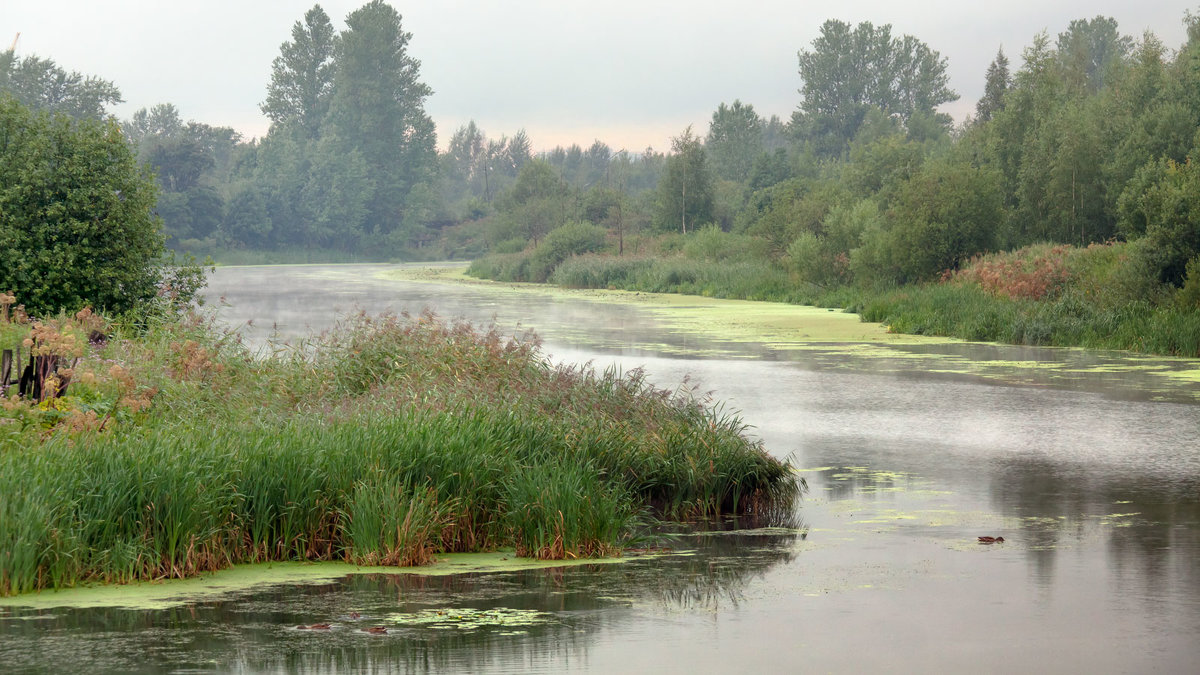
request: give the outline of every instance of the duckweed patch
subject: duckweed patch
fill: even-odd
[[[444,267],[415,270],[411,268],[380,271],[380,278],[411,282],[468,284],[497,293],[530,293],[596,302],[637,305],[662,322],[668,330],[714,335],[726,341],[787,344],[812,341],[845,342],[869,341],[924,344],[952,342],[947,339],[889,333],[885,325],[861,322],[859,315],[810,306],[747,300],[733,300],[666,293],[594,289],[571,289],[532,283],[487,281],[465,276],[465,266],[460,268]]]
[[[397,625],[444,630],[472,631],[487,628],[507,628],[531,626],[553,622],[556,618],[553,614],[537,610],[499,607],[490,609],[454,608],[428,609],[410,613],[396,613],[385,617],[384,621]]]
[[[629,558],[602,558],[550,561],[516,557],[512,550],[481,553],[454,553],[440,555],[434,564],[418,567],[363,566],[340,562],[299,562],[287,561],[239,565],[191,578],[132,583],[120,585],[93,585],[39,592],[0,598],[0,607],[55,608],[119,607],[130,609],[166,609],[274,585],[324,584],[351,575],[400,574],[433,577],[461,574],[510,572],[596,564],[605,565],[626,563]]]
[[[776,527],[761,527],[759,528],[754,528],[731,530],[708,530],[696,532],[695,536],[729,536],[750,537],[773,536],[805,536],[809,529],[804,527],[798,528]]]
[[[1200,401],[1200,363],[1196,359],[1157,357],[1121,352],[1102,352],[1066,347],[1036,347],[1042,359],[1005,359],[979,350],[1022,350],[1031,348],[964,342],[956,338],[894,333],[884,324],[863,322],[859,315],[809,306],[662,293],[596,289],[568,289],[539,284],[494,282],[465,276],[465,265],[422,269],[406,268],[378,272],[381,278],[411,282],[466,284],[489,293],[535,294],[594,302],[635,305],[668,332],[703,336],[714,341],[695,348],[649,343],[641,347],[673,354],[735,358],[745,356],[736,349],[722,350],[720,343],[755,343],[780,352],[801,352],[823,368],[861,369],[866,359],[873,373],[920,371],[960,377],[976,377],[1004,384],[1076,387],[1090,377],[1131,375],[1137,377],[1121,378],[1121,385],[1151,400]],[[1102,363],[1079,364],[1095,356]]]

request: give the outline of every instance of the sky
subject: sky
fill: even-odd
[[[1172,49],[1184,43],[1183,16],[1198,6],[1182,0],[961,0],[957,1],[843,0],[838,3],[797,0],[607,0],[603,2],[567,0],[391,0],[411,37],[409,53],[421,62],[421,79],[434,90],[425,107],[437,125],[442,148],[454,130],[473,119],[491,139],[526,129],[536,151],[602,139],[615,150],[669,149],[670,139],[689,125],[703,135],[718,104],[742,100],[764,116],[778,115],[786,121],[800,102],[797,51],[810,47],[825,19],[893,25],[893,34],[912,34],[948,59],[949,82],[962,98],[942,108],[961,122],[982,94],[985,69],[1002,46],[1016,70],[1023,50],[1041,30],[1054,39],[1074,18],[1115,17],[1123,33],[1139,37],[1149,29]],[[111,111],[125,119],[141,108],[165,102],[176,104],[183,119],[236,128],[247,138],[265,135],[270,123],[258,110],[270,79],[271,62],[314,0],[0,0],[0,49],[6,49],[18,32],[17,55],[51,58],[61,67],[114,81],[126,101]],[[340,31],[345,16],[367,0],[327,0],[320,3]]]

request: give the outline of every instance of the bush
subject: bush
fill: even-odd
[[[528,281],[530,277],[529,271],[531,254],[524,252],[507,254],[490,254],[472,261],[465,274],[475,277],[507,282]]]
[[[42,314],[89,305],[114,311],[129,310],[155,297],[160,279],[157,261],[164,251],[159,219],[152,215],[158,190],[147,169],[140,167],[115,121],[74,120],[62,114],[34,113],[6,94],[0,93],[0,278],[0,290],[16,292],[31,313]]]
[[[1118,205],[1121,231],[1139,245],[1135,252],[1153,273],[1157,280],[1178,287],[1183,285],[1189,261],[1200,252],[1200,163],[1190,160],[1182,165],[1167,159],[1151,162],[1138,171],[1134,179],[1121,195]]]
[[[549,279],[551,283],[577,288],[608,288],[647,292],[678,293],[732,299],[766,300],[795,303],[814,303],[819,295],[818,288],[808,284],[796,285],[786,271],[766,261],[714,262],[675,257],[649,258],[578,256],[564,261]]]
[[[576,222],[567,224],[550,231],[536,248],[531,256],[527,281],[545,282],[556,267],[570,256],[596,252],[604,247],[608,231],[601,227],[587,223]]]
[[[1186,276],[1184,285],[1178,292],[1176,296],[1176,303],[1182,310],[1200,311],[1200,255],[1191,259],[1186,266]]]
[[[1059,297],[1068,279],[1066,259],[1071,247],[1065,245],[1053,246],[1044,245],[1009,253],[995,254],[974,259],[964,268],[954,272],[950,277],[957,281],[977,284],[986,291],[993,294],[1013,298],[1040,299],[1047,296]]]
[[[766,242],[760,238],[739,234],[724,232],[717,226],[710,224],[684,239],[683,254],[687,258],[712,262],[744,262],[765,260],[767,256]]]

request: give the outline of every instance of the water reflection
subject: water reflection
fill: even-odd
[[[332,584],[276,586],[166,610],[146,611],[115,609],[0,610],[0,663],[13,671],[54,670],[86,661],[91,672],[218,670],[260,672],[394,672],[398,670],[469,671],[539,669],[581,661],[598,633],[648,609],[679,611],[735,606],[745,586],[776,565],[792,560],[796,531],[675,534],[678,551],[614,564],[436,577],[380,574],[352,575]],[[300,630],[298,626],[329,622],[329,630]],[[364,628],[386,626],[386,634],[368,634]],[[414,615],[435,619],[412,622]]]

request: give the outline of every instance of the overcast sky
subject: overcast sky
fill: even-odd
[[[422,62],[421,79],[435,90],[425,107],[437,124],[440,146],[456,128],[473,118],[491,138],[527,129],[536,150],[601,139],[617,150],[667,149],[670,138],[691,123],[703,135],[718,104],[739,99],[752,104],[761,115],[788,118],[799,102],[796,52],[810,46],[826,18],[893,24],[894,32],[914,35],[948,58],[951,84],[962,98],[944,109],[960,119],[971,111],[982,92],[984,71],[1002,45],[1016,70],[1021,52],[1035,34],[1045,29],[1053,39],[1073,19],[1104,15],[1116,18],[1123,33],[1139,36],[1148,29],[1174,49],[1186,39],[1181,19],[1196,0],[1031,0],[957,1],[844,0],[840,3],[793,0],[706,1],[614,0],[579,2],[572,0],[397,0],[392,2],[412,36],[409,52]],[[258,108],[269,82],[271,62],[313,0],[208,0],[200,3],[165,0],[0,0],[0,50],[20,32],[17,54],[52,58],[62,67],[114,81],[127,101],[114,111],[123,119],[139,108],[170,101],[185,119],[233,127],[250,137],[264,135],[269,124]],[[329,0],[320,3],[340,31],[345,16],[367,0]]]

